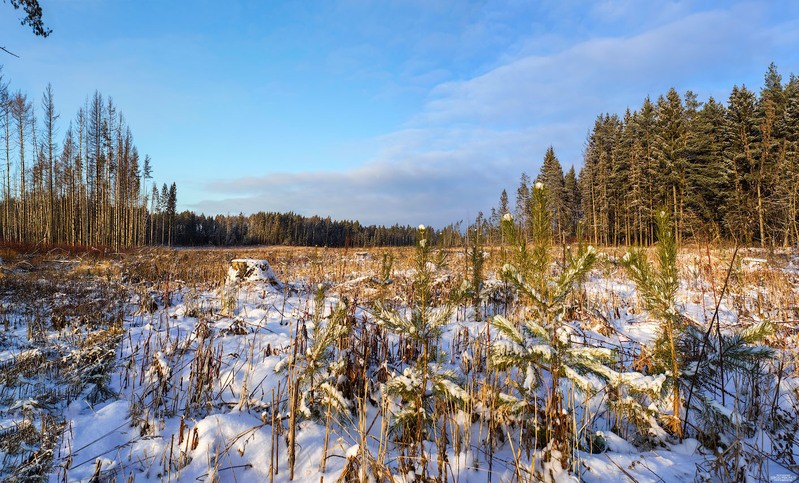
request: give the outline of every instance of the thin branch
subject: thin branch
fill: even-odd
[[[727,291],[731,274],[733,270],[735,261],[739,248],[739,246],[736,239],[736,243],[726,275],[724,284],[720,296],[716,302],[714,313],[703,339],[697,364],[694,375],[691,381],[686,407],[685,419],[683,427],[683,432],[687,428],[688,420],[688,413],[698,376],[699,369],[705,359],[707,345],[709,342],[710,334],[715,322],[719,324],[718,328],[719,338],[719,351],[721,362],[723,363],[721,344],[719,310],[723,299]],[[723,378],[721,385],[723,389]],[[713,277],[712,270],[710,276]]]
[[[0,46],[0,50],[1,50],[17,58],[19,58],[19,56],[8,50],[4,47]]]

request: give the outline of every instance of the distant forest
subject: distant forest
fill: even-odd
[[[307,217],[293,213],[260,212],[250,215],[225,216],[221,215],[213,216],[198,215],[193,212],[185,211],[176,215],[174,243],[178,245],[194,246],[209,245],[250,245],[255,244],[276,245],[347,247],[394,246],[406,246],[415,244],[418,229],[414,227],[395,225],[390,227],[370,225],[365,227],[356,221],[339,221],[317,216]],[[437,239],[449,230],[436,232]]]
[[[484,243],[499,243],[499,224],[504,213],[511,213],[522,230],[532,225],[532,186],[542,182],[552,211],[553,228],[561,242],[583,238],[600,245],[647,244],[655,241],[655,214],[664,210],[674,220],[679,240],[736,241],[744,245],[779,246],[799,245],[799,79],[791,73],[786,83],[772,63],[758,94],[744,86],[734,86],[726,104],[711,98],[702,103],[691,90],[681,96],[674,88],[654,101],[647,97],[638,110],[599,115],[587,140],[582,168],[578,173],[573,166],[565,173],[552,147],[546,151],[542,166],[535,180],[523,172],[512,205],[506,190],[488,216],[482,213],[465,228],[460,221],[435,232],[434,241],[444,246],[457,246],[477,237]],[[149,244],[196,246],[250,244],[355,247],[412,245],[415,241],[417,228],[408,226],[364,226],[357,222],[288,213],[259,212],[251,215],[206,216],[187,211],[177,213],[177,185],[153,184],[151,158],[140,156],[124,117],[112,100],[95,92],[61,134],[52,89],[48,85],[37,111],[25,93],[10,91],[0,72],[0,166],[0,236],[5,242],[105,246],[120,248]]]

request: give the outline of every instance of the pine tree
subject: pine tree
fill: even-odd
[[[46,209],[47,215],[47,232],[46,239],[51,243],[56,241],[56,220],[55,193],[56,161],[55,152],[57,148],[55,142],[56,128],[55,124],[59,116],[55,111],[53,91],[49,82],[42,98],[42,108],[44,111],[44,131],[45,154],[47,162],[47,179],[48,205]]]
[[[3,193],[4,205],[2,225],[2,234],[4,240],[12,240],[11,217],[11,152],[10,148],[11,142],[11,102],[8,89],[8,83],[3,81],[2,66],[0,66],[0,126],[2,126],[0,133],[3,137],[5,165],[6,172],[3,181]]]
[[[582,214],[581,207],[581,202],[579,184],[573,164],[564,177],[564,222],[565,232],[568,237],[576,237],[578,230],[578,224]]]
[[[758,203],[758,175],[756,153],[758,137],[755,101],[755,95],[745,87],[734,86],[730,96],[726,112],[724,130],[724,153],[732,171],[733,193],[729,198],[725,211],[727,215],[725,221],[730,233],[737,239],[746,244],[751,244]]]
[[[550,251],[553,239],[551,217],[544,185],[539,182],[534,185],[531,196],[531,244],[509,216],[502,221],[505,237],[515,246],[516,260],[502,268],[502,276],[516,288],[529,306],[529,310],[522,310],[519,321],[512,321],[502,316],[494,316],[493,323],[503,338],[494,343],[491,350],[491,365],[498,370],[519,370],[526,380],[516,386],[517,394],[503,394],[498,400],[502,402],[501,412],[523,412],[529,420],[525,426],[542,431],[548,444],[544,457],[544,461],[559,461],[564,469],[570,464],[570,449],[573,436],[569,414],[565,406],[561,380],[570,380],[583,392],[594,393],[599,388],[584,375],[590,373],[605,378],[608,369],[602,362],[610,360],[611,354],[608,350],[575,346],[571,343],[574,333],[565,320],[568,297],[576,283],[588,272],[596,259],[596,251],[590,246],[575,258],[569,257],[568,263],[556,277],[550,276],[552,261]],[[537,424],[536,389],[544,371],[550,375],[551,382],[544,396],[545,427]]]
[[[729,435],[743,432],[749,438],[762,426],[766,411],[752,404],[759,404],[755,399],[745,396],[740,392],[726,393],[724,389],[732,380],[736,387],[742,387],[748,382],[753,385],[771,385],[774,377],[765,369],[766,363],[774,357],[774,349],[765,344],[765,339],[774,334],[774,324],[768,321],[762,321],[746,327],[730,329],[724,332],[712,330],[712,322],[707,332],[689,324],[678,342],[678,349],[683,355],[686,367],[685,375],[686,383],[690,381],[686,403],[686,428],[688,424],[688,409],[698,409],[698,436],[705,446],[711,450],[729,446],[732,442]],[[757,392],[756,388],[750,386],[751,392]]]
[[[546,187],[547,204],[549,208],[554,230],[558,239],[563,244],[565,240],[565,188],[563,171],[560,163],[555,155],[553,147],[551,145],[546,151],[543,163],[539,174],[535,181],[543,183]]]
[[[29,218],[28,183],[26,177],[27,171],[25,154],[26,156],[27,135],[30,129],[31,117],[31,106],[25,95],[18,91],[12,98],[10,106],[11,116],[14,122],[18,144],[18,158],[20,178],[18,189],[18,202],[19,206],[15,232],[17,241],[26,241],[30,230]]]
[[[447,303],[440,307],[436,307],[433,284],[435,272],[445,264],[444,252],[433,249],[430,229],[422,225],[418,230],[412,300],[409,314],[404,315],[380,302],[376,302],[376,314],[380,325],[390,331],[403,337],[407,345],[406,358],[414,363],[387,383],[386,391],[394,400],[391,429],[404,456],[401,460],[401,469],[404,473],[413,469],[421,473],[422,480],[426,478],[428,457],[424,442],[431,436],[430,431],[434,424],[433,411],[436,401],[464,404],[470,396],[457,384],[455,374],[431,363],[437,359],[439,340],[445,325],[451,321],[453,306]]]
[[[315,298],[314,323],[310,337],[310,342],[303,356],[294,358],[290,356],[280,361],[275,367],[275,372],[293,371],[296,375],[294,381],[301,393],[299,408],[304,418],[320,418],[328,406],[339,415],[347,414],[351,404],[337,387],[337,380],[344,370],[346,363],[344,355],[335,351],[335,346],[341,338],[346,336],[352,328],[351,305],[347,299],[341,299],[329,314],[325,315],[325,285],[320,285]]]
[[[678,248],[675,231],[666,212],[662,210],[657,218],[657,232],[658,240],[656,252],[658,262],[657,269],[646,257],[646,252],[640,249],[630,251],[623,257],[623,264],[636,285],[645,307],[660,323],[659,332],[651,351],[655,366],[652,370],[666,375],[666,383],[663,388],[671,391],[671,413],[663,417],[671,431],[682,438],[682,419],[683,398],[680,385],[683,377],[684,357],[678,349],[680,339],[685,329],[683,319],[676,307],[675,298],[679,284],[678,272],[676,262]]]

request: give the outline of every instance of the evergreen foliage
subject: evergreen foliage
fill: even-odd
[[[566,197],[565,190],[565,182],[562,168],[558,159],[555,155],[553,147],[551,145],[546,151],[541,170],[535,182],[541,182],[547,187],[546,191],[547,203],[554,231],[559,241],[563,241],[566,229],[565,228],[566,209],[565,202]]]
[[[678,248],[674,231],[668,214],[661,210],[657,218],[657,231],[658,243],[656,249],[657,266],[652,265],[643,249],[630,250],[623,258],[623,264],[636,286],[645,307],[660,323],[659,332],[653,347],[645,349],[651,352],[653,372],[666,375],[666,381],[662,390],[671,392],[671,414],[663,417],[670,429],[678,436],[682,437],[682,392],[680,386],[684,364],[683,354],[678,349],[679,342],[685,330],[685,325],[675,303],[675,298],[679,285],[679,279],[676,262]]]
[[[42,96],[38,114],[33,102],[22,92],[11,92],[0,71],[0,157],[4,171],[0,196],[0,235],[5,242],[26,244],[65,245],[97,245],[121,248],[158,242],[152,237],[156,222],[167,235],[173,226],[152,217],[156,204],[149,210],[147,193],[144,184],[152,175],[152,164],[148,157],[142,159],[134,143],[132,132],[121,112],[112,100],[96,92],[68,126],[59,147],[59,116],[56,106],[54,90],[49,84]],[[176,202],[176,188],[174,184],[162,197],[173,217]],[[168,236],[161,243],[169,243]]]
[[[464,281],[465,285],[462,289],[463,295],[470,299],[473,311],[475,321],[482,321],[482,303],[484,296],[484,273],[485,255],[483,243],[483,238],[479,230],[470,230],[469,243],[466,250],[466,258],[469,271],[468,279]]]
[[[644,245],[656,242],[657,212],[661,209],[669,213],[675,226],[675,236],[678,242],[685,236],[708,240],[720,238],[735,239],[746,245],[777,246],[799,245],[798,171],[796,140],[799,135],[797,120],[797,79],[792,75],[786,84],[773,63],[764,75],[764,85],[759,94],[744,86],[734,86],[725,105],[711,98],[701,103],[690,90],[681,96],[673,89],[653,103],[647,97],[640,108],[622,116],[604,114],[598,117],[588,138],[582,170],[579,175],[583,218],[587,234],[594,243]]]
[[[691,382],[691,398],[687,402],[698,412],[697,437],[710,448],[727,447],[733,443],[731,435],[738,434],[744,437],[751,437],[767,418],[771,417],[752,395],[761,392],[755,386],[768,388],[772,386],[773,378],[765,368],[765,363],[774,356],[775,350],[765,344],[765,339],[774,333],[774,325],[767,321],[761,321],[748,327],[716,333],[704,333],[694,326],[688,326],[679,343],[679,348],[685,359],[685,378]],[[730,381],[735,381],[735,386],[751,385],[745,396],[738,391],[729,394],[724,390]]]
[[[344,414],[350,409],[350,403],[337,387],[337,381],[344,369],[345,362],[334,349],[339,340],[346,336],[351,328],[351,306],[346,299],[341,300],[328,316],[323,315],[325,294],[324,287],[318,287],[314,315],[314,323],[310,340],[305,354],[294,359],[290,357],[278,363],[275,367],[275,372],[289,371],[291,365],[296,373],[296,383],[301,389],[300,409],[305,417],[321,418],[328,407],[337,413]]]
[[[564,207],[563,222],[564,232],[567,238],[572,238],[576,237],[578,230],[578,224],[582,216],[580,190],[577,175],[573,165],[564,176],[564,198],[563,203]]]
[[[439,308],[434,302],[433,284],[436,271],[444,264],[444,252],[433,249],[430,239],[430,231],[427,227],[419,226],[416,248],[413,291],[409,314],[402,314],[378,301],[376,303],[376,315],[381,326],[403,338],[407,348],[406,357],[414,363],[403,370],[402,374],[394,377],[385,386],[386,393],[393,398],[391,427],[395,440],[405,457],[402,464],[405,471],[412,469],[418,471],[424,480],[427,473],[427,455],[424,444],[430,438],[430,430],[435,422],[433,416],[436,400],[451,405],[463,405],[469,400],[468,394],[458,383],[455,373],[444,369],[434,362],[438,357],[439,340],[445,325],[451,322],[454,305],[446,303]]]
[[[10,0],[11,6],[16,10],[22,7],[26,15],[20,19],[20,24],[29,26],[34,34],[35,36],[47,37],[52,33],[51,29],[45,27],[43,20],[43,10],[38,0]]]
[[[271,245],[346,247],[411,246],[415,243],[416,231],[415,227],[395,225],[391,226],[361,225],[358,221],[342,220],[334,220],[317,216],[306,217],[295,213],[259,212],[246,216],[242,214],[207,216],[188,211],[175,214],[174,221],[174,244],[186,246],[224,246],[261,244]],[[432,243],[443,243],[441,231],[431,230]],[[461,238],[454,236],[448,242],[455,244],[461,242]]]
[[[551,250],[553,233],[547,191],[543,183],[537,182],[532,188],[529,217],[532,222],[530,243],[510,216],[503,219],[503,232],[514,247],[515,255],[513,262],[502,267],[502,277],[515,287],[526,303],[520,310],[519,319],[513,321],[499,315],[492,318],[493,325],[502,337],[492,345],[490,361],[494,369],[516,371],[525,381],[517,384],[515,394],[504,394],[498,398],[502,412],[511,413],[522,411],[531,419],[529,427],[542,431],[544,443],[549,445],[545,454],[545,461],[559,460],[565,469],[570,461],[570,443],[573,437],[569,413],[565,407],[561,380],[569,380],[582,392],[591,395],[602,389],[610,370],[605,364],[613,359],[611,351],[600,348],[577,346],[573,344],[575,333],[565,319],[568,306],[567,298],[579,280],[585,276],[596,260],[596,251],[590,246],[576,257],[569,257],[568,262],[558,274],[552,274]],[[536,392],[546,377],[550,383],[543,393],[545,426],[539,427]]]

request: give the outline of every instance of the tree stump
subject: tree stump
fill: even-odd
[[[267,282],[274,286],[282,287],[282,284],[277,278],[268,261],[261,259],[243,259],[232,259],[228,272],[228,282],[232,283],[253,282]]]

